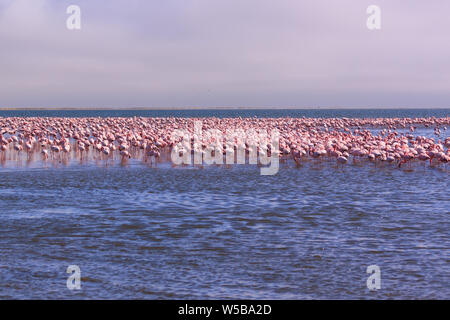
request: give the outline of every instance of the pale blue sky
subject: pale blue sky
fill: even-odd
[[[205,107],[209,106],[252,107],[337,107],[450,107],[450,18],[450,2],[445,0],[416,1],[314,0],[126,0],[0,0],[0,107]],[[82,29],[77,31],[66,30],[66,7],[71,4],[80,5],[82,14]],[[378,32],[366,29],[366,8],[372,4],[380,5],[382,12],[382,28]]]

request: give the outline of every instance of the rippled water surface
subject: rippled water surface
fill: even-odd
[[[284,162],[276,176],[261,176],[258,167],[247,165],[172,168],[169,163],[150,167],[136,161],[123,165],[114,163],[109,166],[95,163],[44,166],[35,164],[8,164],[0,170],[0,298],[136,298],[141,299],[228,298],[293,299],[327,298],[450,299],[449,184],[449,166],[416,166],[410,169],[387,165],[355,164],[337,167],[335,163],[309,161],[299,168]],[[367,266],[374,264],[381,268],[382,289],[372,293],[366,288]],[[66,288],[67,266],[75,264],[81,267],[82,291],[71,291]]]

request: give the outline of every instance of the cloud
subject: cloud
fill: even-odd
[[[450,22],[445,16],[450,6],[446,0],[412,4],[399,1],[377,1],[382,11],[382,30],[370,32],[366,27],[366,8],[371,2],[345,0],[341,1],[323,0],[311,1],[225,0],[110,1],[0,0],[0,107],[166,107],[211,106],[407,106],[415,107],[448,106],[450,95],[447,88],[450,78],[448,33]],[[66,7],[71,4],[79,4],[82,14],[82,29],[77,31],[66,30]]]

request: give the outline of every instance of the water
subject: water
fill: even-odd
[[[415,166],[411,169],[361,164],[338,167],[333,163],[306,162],[303,167],[297,168],[288,163],[283,164],[276,176],[260,176],[258,166],[235,165],[228,168],[213,166],[201,168],[172,168],[169,163],[150,168],[137,161],[130,161],[128,165],[112,164],[108,166],[93,162],[42,167],[39,163],[0,166],[0,286],[0,298],[49,298],[66,299],[75,298],[198,299],[202,298],[313,299],[321,298],[354,299],[384,298],[389,299],[450,299],[449,182],[448,166]],[[81,268],[82,290],[73,292],[66,287],[68,265],[77,265]],[[368,291],[366,267],[374,264],[381,268],[381,290]],[[398,110],[352,110],[356,116],[370,117],[397,116]],[[450,110],[408,110],[399,116],[412,117],[430,112],[436,116],[447,116]],[[222,111],[199,110],[192,113],[185,111],[185,116],[223,115]],[[310,110],[323,116],[339,116],[348,110]],[[93,116],[90,111],[58,111],[61,116]],[[274,116],[301,111],[272,111]],[[113,116],[107,110],[94,116]],[[37,110],[31,116],[44,116]],[[243,118],[250,111],[242,111]],[[228,111],[240,116],[239,111]],[[180,116],[177,110],[172,115]],[[261,110],[269,115],[271,111]]]
[[[134,116],[141,117],[216,117],[220,118],[243,117],[271,117],[275,118],[286,117],[299,117],[322,118],[340,117],[357,118],[373,118],[382,117],[386,118],[399,117],[408,117],[412,118],[421,117],[447,117],[450,113],[450,108],[445,109],[279,109],[275,110],[267,109],[208,109],[186,110],[82,110],[0,110],[0,117],[130,117]]]

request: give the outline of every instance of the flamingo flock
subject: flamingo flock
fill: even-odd
[[[81,118],[7,117],[0,119],[0,158],[5,160],[7,156],[26,154],[29,159],[35,154],[40,154],[43,161],[54,159],[85,159],[92,158],[104,160],[119,158],[123,161],[132,158],[157,163],[164,154],[169,154],[180,141],[171,134],[176,130],[184,130],[194,134],[194,122],[201,121],[203,130],[214,129],[224,132],[231,129],[250,130],[264,129],[268,132],[279,131],[279,147],[277,151],[271,143],[264,145],[268,153],[278,154],[282,161],[291,159],[299,166],[305,161],[316,161],[333,160],[339,165],[345,165],[350,161],[354,163],[384,163],[399,167],[422,162],[431,165],[444,165],[450,161],[450,137],[446,136],[447,127],[450,123],[450,117],[438,118],[285,118],[150,118],[139,117],[119,118]],[[250,146],[247,140],[237,138],[233,141],[223,141],[220,150],[225,154],[227,148],[234,148],[240,144],[248,153]],[[434,137],[427,137],[414,134],[417,128],[428,128],[433,130]],[[211,141],[201,137],[199,146],[192,146],[206,150]]]

